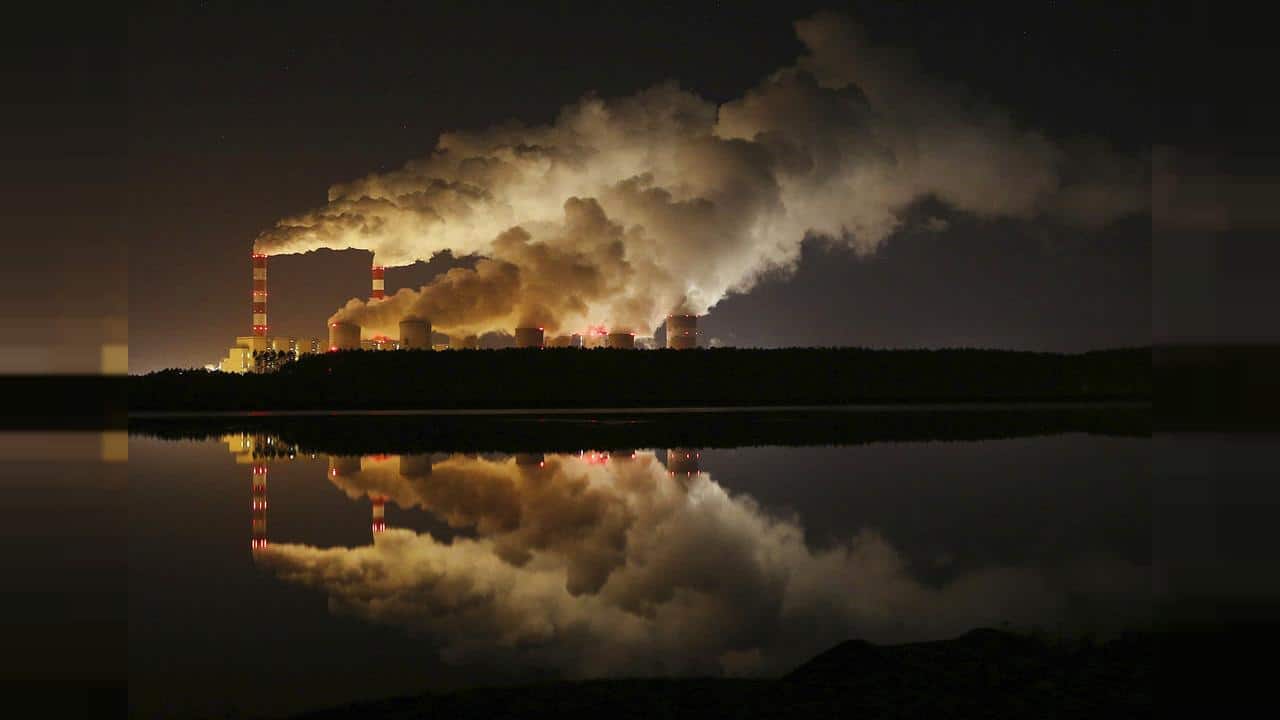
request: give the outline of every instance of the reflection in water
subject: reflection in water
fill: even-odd
[[[294,458],[296,451],[259,438],[239,441],[253,463],[253,545],[255,562],[281,579],[324,592],[331,611],[436,637],[446,660],[518,662],[557,668],[572,676],[778,672],[850,636],[890,642],[951,636],[977,626],[1059,627],[1077,615],[1094,630],[1143,624],[1148,613],[1150,569],[1112,556],[1086,558],[1060,568],[980,567],[939,584],[921,581],[906,558],[873,529],[867,527],[829,548],[809,548],[799,518],[770,514],[747,495],[732,495],[700,468],[698,450],[647,451],[582,452],[577,454],[330,456],[327,479],[353,500],[369,497],[373,507],[371,540],[361,547],[317,547],[266,539],[266,461]],[[460,532],[448,542],[385,523],[385,503],[428,513]]]

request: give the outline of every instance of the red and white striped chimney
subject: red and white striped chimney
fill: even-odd
[[[380,300],[385,298],[384,271],[384,267],[376,264],[372,266],[372,290],[370,298],[373,300]]]
[[[267,255],[255,252],[252,256],[253,278],[252,309],[252,334],[261,337],[266,337],[268,330],[266,309],[267,293],[267,278],[266,271]]]
[[[376,494],[371,496],[372,508],[372,530],[374,534],[382,533],[386,530],[385,515],[385,504],[388,497]]]
[[[251,547],[254,551],[268,548],[267,521],[267,463],[254,463],[252,473],[252,533]]]

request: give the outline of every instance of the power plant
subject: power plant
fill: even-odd
[[[607,347],[613,349],[634,349],[635,345],[635,334],[628,332],[612,332],[607,335]]]
[[[666,324],[666,344],[668,348],[680,350],[697,348],[697,316],[689,314],[669,315]]]
[[[351,323],[341,322],[331,322],[329,328],[329,351],[344,350],[355,350],[361,348],[361,330],[359,326]]]
[[[477,335],[471,334],[466,335],[451,335],[449,338],[449,349],[454,350],[473,350],[478,349],[479,343]]]
[[[407,318],[399,322],[399,349],[413,349],[428,350],[432,349],[431,336],[431,325],[429,321],[416,318]]]
[[[217,365],[218,371],[239,373],[275,371],[284,363],[306,354],[347,350],[388,350],[403,349],[426,350],[474,350],[479,348],[479,336],[463,333],[450,335],[446,344],[432,344],[432,325],[429,318],[407,317],[399,321],[399,337],[395,339],[384,336],[362,337],[362,328],[353,322],[335,321],[330,323],[327,344],[318,337],[300,341],[294,337],[271,336],[267,312],[267,254],[254,251],[252,258],[251,334],[239,337]],[[629,330],[610,330],[602,325],[593,325],[578,333],[545,336],[543,327],[523,326],[514,328],[514,345],[518,348],[604,348],[628,350],[654,348],[654,338],[647,336],[640,338]],[[680,350],[698,348],[697,316],[690,314],[672,314],[666,318],[666,348]],[[369,303],[386,300],[385,267],[372,264]]]
[[[517,327],[515,330],[515,342],[517,348],[542,348],[544,341],[544,332],[542,327]]]
[[[322,352],[321,344],[318,338],[300,342],[294,337],[270,336],[267,315],[267,255],[260,253],[252,253],[251,335],[237,337],[233,346],[228,349],[227,355],[218,362],[217,367],[222,372],[244,373],[251,372],[268,372],[277,369],[280,363],[297,358],[305,354]]]

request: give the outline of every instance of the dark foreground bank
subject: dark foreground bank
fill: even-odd
[[[1137,400],[1151,397],[1151,353],[1149,349],[1108,350],[1073,355],[985,350],[877,350],[836,348],[759,350],[725,349],[694,351],[541,350],[338,352],[305,357],[271,374],[243,376],[203,371],[165,371],[131,379],[127,395],[130,411],[194,411],[560,408],[818,405],[894,402],[992,402]]]
[[[914,718],[1140,717],[1152,714],[1156,637],[1148,633],[1127,635],[1103,643],[1055,642],[984,628],[951,640],[880,647],[855,639],[828,650],[780,679],[660,679],[604,680],[507,688],[486,688],[354,705],[306,715],[309,720],[352,717],[381,718],[505,718],[509,717],[702,718],[862,717],[867,718]]]

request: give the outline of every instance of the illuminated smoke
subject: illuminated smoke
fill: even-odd
[[[793,270],[806,235],[823,236],[862,253],[870,253],[902,227],[912,205],[928,197],[973,216],[1039,219],[1096,227],[1149,206],[1149,165],[1145,158],[1122,156],[1090,138],[1058,142],[1016,124],[1007,113],[921,75],[901,52],[866,46],[850,19],[823,13],[795,24],[807,51],[794,66],[780,69],[738,99],[718,106],[670,82],[618,100],[589,96],[563,109],[554,124],[531,127],[512,122],[478,132],[445,133],[430,156],[409,162],[399,170],[333,186],[326,206],[280,222],[257,239],[257,250],[276,255],[326,248],[370,250],[380,265],[401,266],[445,252],[486,257],[475,269],[454,270],[419,290],[402,290],[383,302],[351,301],[331,318],[359,323],[373,333],[393,335],[402,316],[423,316],[442,332],[479,332],[536,323],[551,332],[580,330],[590,322],[648,334],[672,311],[703,313],[730,292],[747,292],[764,272]]]

